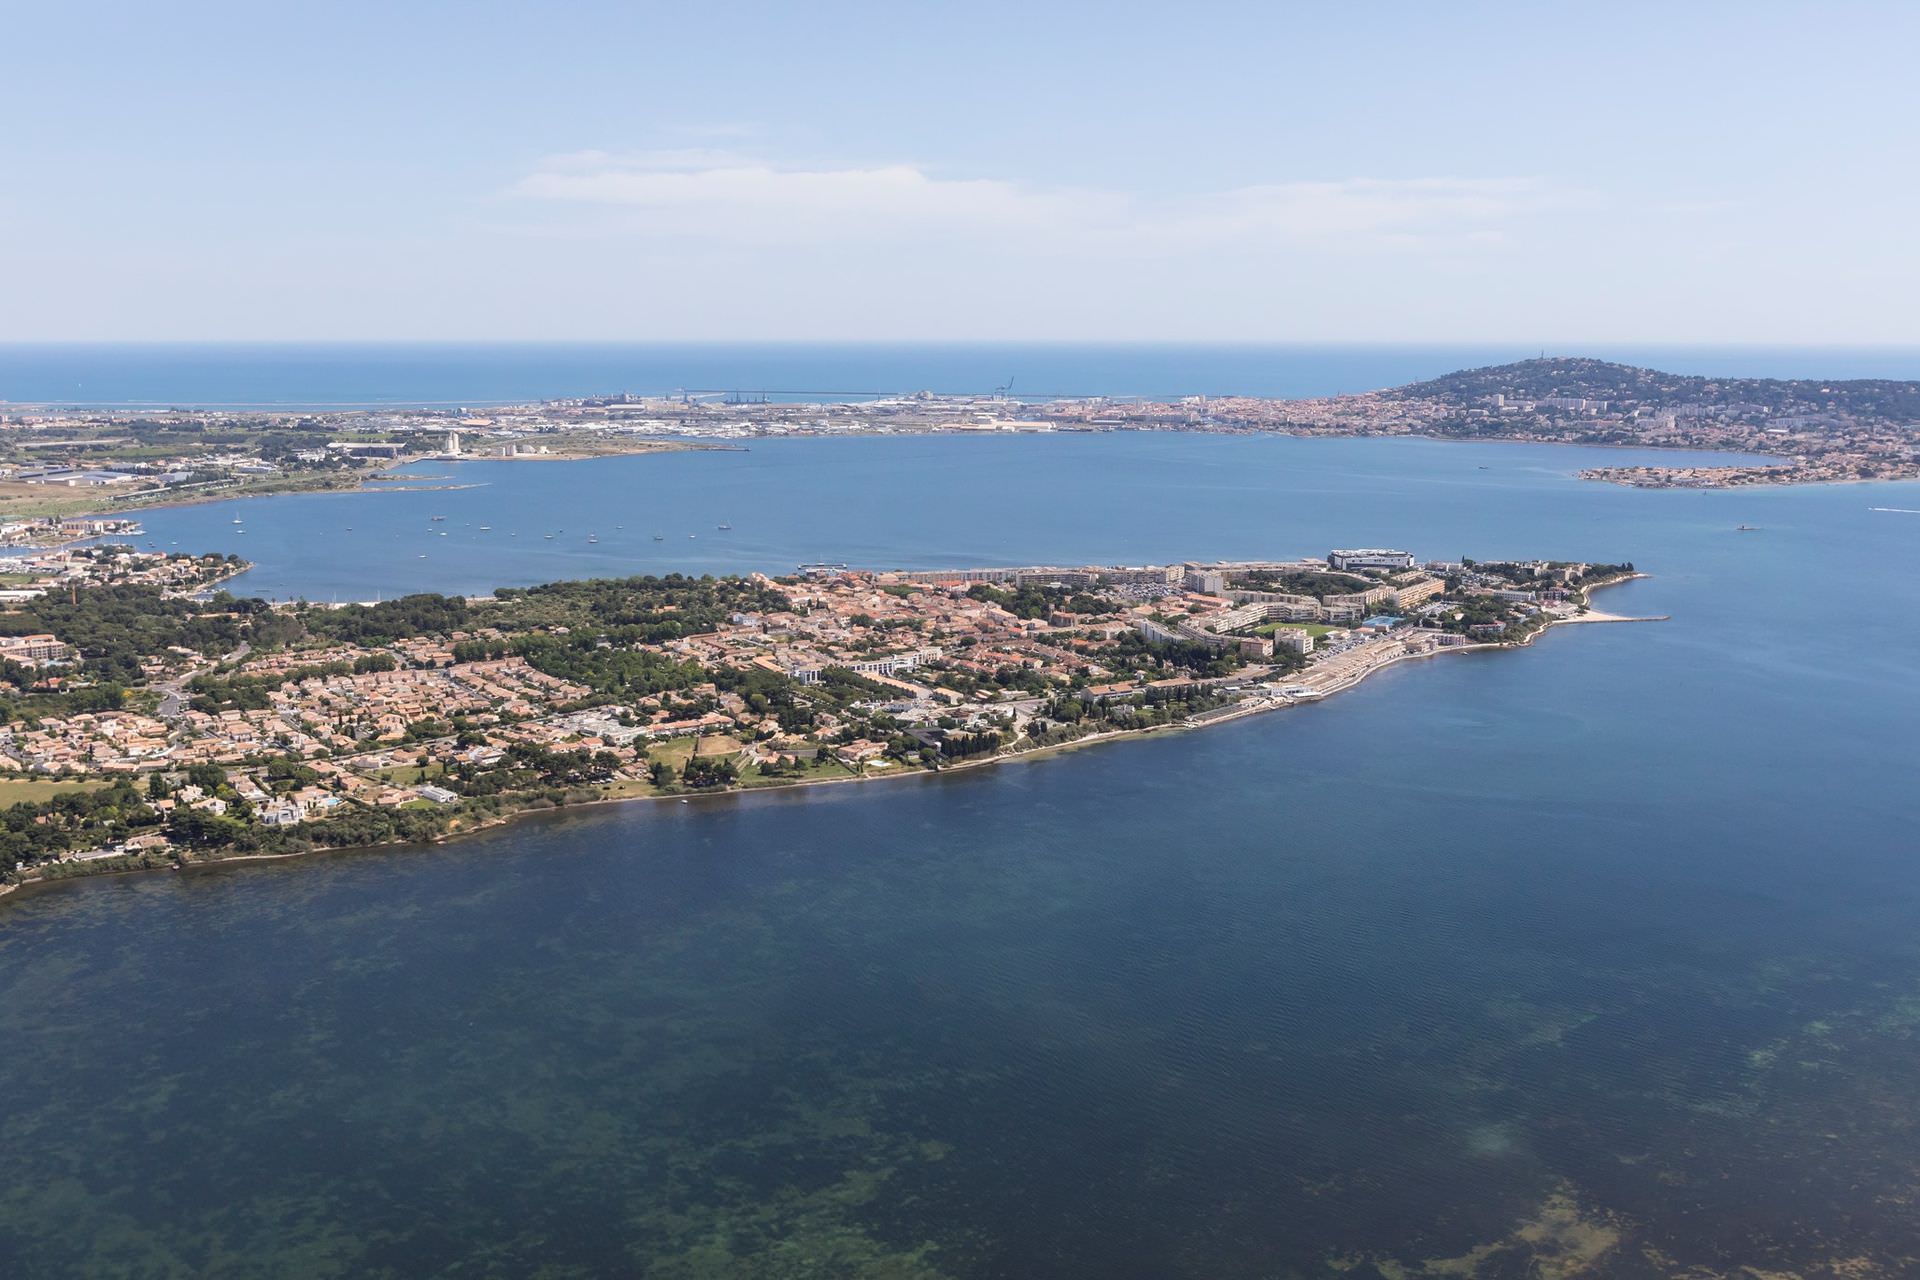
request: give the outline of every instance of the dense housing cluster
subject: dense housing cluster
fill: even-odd
[[[0,870],[12,876],[438,836],[534,806],[934,770],[1084,739],[1219,719],[1322,697],[1394,661],[1451,648],[1520,643],[1551,622],[1585,615],[1587,589],[1631,573],[1631,566],[1528,562],[1426,562],[1392,549],[1338,550],[1317,559],[1129,566],[1044,566],[873,572],[814,565],[791,577],[647,577],[552,584],[469,599],[424,594],[368,606],[273,606],[203,590],[228,562],[93,547],[68,553],[85,571],[59,589],[24,594],[0,614],[0,667],[13,682],[0,735],[1,786],[45,788],[2,812]]]
[[[1388,391],[1311,399],[1194,398],[1174,404],[1088,405],[1081,412],[1117,425],[1201,427],[1206,424],[1307,435],[1427,436],[1742,452],[1763,455],[1762,461],[1716,464],[1607,466],[1583,470],[1584,478],[1649,487],[1716,487],[1920,477],[1920,383],[1879,380],[1838,381],[1706,378],[1670,374],[1597,360],[1546,358],[1462,372]]]

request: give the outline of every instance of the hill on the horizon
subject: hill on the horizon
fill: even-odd
[[[1607,401],[1614,408],[1669,408],[1683,405],[1756,406],[1772,414],[1839,413],[1860,419],[1920,422],[1920,381],[1873,379],[1838,380],[1710,377],[1677,374],[1585,357],[1546,357],[1461,371],[1394,389],[1390,394],[1406,398],[1436,398],[1464,406],[1480,403],[1497,394],[1525,402],[1560,397]]]

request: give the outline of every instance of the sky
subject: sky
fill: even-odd
[[[311,5],[0,0],[0,340],[1008,340],[1436,342],[1920,343],[1919,4],[1907,3],[1247,3],[802,4],[335,1]]]

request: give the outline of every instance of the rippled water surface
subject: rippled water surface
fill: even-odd
[[[731,516],[742,542],[701,567],[782,567],[811,556],[915,562],[1297,553],[1362,539],[1444,553],[1627,557],[1655,575],[1602,596],[1607,609],[1673,617],[1669,623],[1556,629],[1527,651],[1410,663],[1315,707],[957,776],[556,815],[444,847],[86,884],[0,908],[0,1272],[8,1275],[1291,1276],[1902,1276],[1920,1255],[1920,850],[1914,827],[1920,526],[1920,486],[1852,486],[1742,494],[1635,493],[1571,480],[1582,452],[1500,446],[1106,437],[1089,441],[880,441],[634,461],[610,470],[501,465],[495,495],[552,521],[551,492],[608,504],[610,491]],[[249,546],[262,588],[298,594],[403,576],[339,539],[320,557],[291,532]],[[441,494],[248,503],[248,528],[297,527],[311,508],[363,502],[410,536]],[[463,559],[461,589],[554,576],[539,554]],[[212,506],[153,517],[159,537],[217,536],[231,518]],[[651,565],[651,539],[610,550],[604,524],[593,570]]]

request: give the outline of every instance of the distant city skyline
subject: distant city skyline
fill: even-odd
[[[1908,137],[1920,103],[1907,52],[1920,44],[1920,8],[1890,4],[1312,6],[975,6],[949,12],[874,5],[685,7],[341,4],[303,13],[195,0],[176,6],[37,7],[12,16],[0,200],[0,340],[992,340],[1237,342],[1920,343],[1920,317],[1904,301],[1920,284],[1920,191]]]

